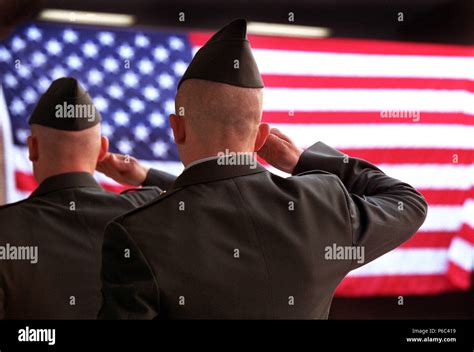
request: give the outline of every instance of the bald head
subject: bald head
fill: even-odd
[[[185,117],[187,125],[196,135],[200,140],[211,140],[220,143],[237,139],[253,143],[261,120],[263,95],[262,89],[254,88],[242,88],[227,84],[194,79],[190,79],[183,82],[178,91],[176,98],[176,115]]]
[[[105,156],[108,146],[108,142],[106,138],[101,136],[100,125],[96,125],[90,128],[79,131],[67,131],[59,130],[35,124],[31,125],[31,135],[28,139],[28,143],[30,159],[33,163],[36,178],[40,183],[43,179],[56,174],[70,172],[93,172],[98,160]]]

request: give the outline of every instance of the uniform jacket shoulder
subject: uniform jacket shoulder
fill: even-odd
[[[156,187],[142,187],[145,188],[151,188],[159,192],[154,198],[150,200],[146,203],[121,215],[114,219],[114,221],[122,224],[127,220],[131,219],[135,215],[140,213],[151,206],[155,205],[170,197],[179,192],[182,188],[173,189],[169,191],[162,191]],[[129,194],[141,194],[139,192],[135,193],[136,192],[126,193]]]

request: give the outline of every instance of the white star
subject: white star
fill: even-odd
[[[129,44],[125,44],[118,48],[118,53],[121,57],[125,59],[129,59],[133,57],[134,56],[134,52],[133,48],[128,45]]]
[[[119,99],[123,96],[123,91],[121,87],[115,84],[108,88],[108,93],[112,98]]]
[[[101,128],[102,134],[110,138],[114,132],[114,128],[108,123],[106,122],[102,122],[101,124]]]
[[[129,121],[129,117],[128,116],[124,111],[120,110],[121,111],[117,111],[114,115],[114,120],[117,125],[124,126],[128,125]]]
[[[117,60],[112,57],[107,57],[102,63],[103,66],[107,71],[112,72],[116,72],[118,69],[118,65],[119,67]]]
[[[25,143],[28,138],[28,137],[30,134],[30,132],[29,131],[22,128],[20,128],[16,133],[16,137],[20,142]]]
[[[154,101],[159,98],[160,95],[159,92],[155,87],[152,86],[148,86],[144,88],[143,93],[146,99],[150,101]]]
[[[25,110],[25,106],[24,104],[20,99],[16,98],[12,101],[10,109],[13,114],[17,115],[21,115]]]
[[[16,135],[17,138],[20,142],[25,143],[29,135],[29,131],[25,129],[18,129]]]
[[[169,55],[167,49],[161,46],[158,47],[153,50],[153,54],[156,60],[160,62],[166,61],[168,59]]]
[[[141,34],[140,34],[136,36],[135,41],[135,45],[139,47],[146,47],[148,46],[150,41],[149,40],[147,37]]]
[[[53,39],[46,43],[46,50],[52,55],[59,55],[62,50],[62,46],[57,40]]]
[[[51,82],[50,80],[45,77],[41,77],[38,81],[38,83],[40,90],[38,91],[42,92],[46,91],[46,90],[49,86]]]
[[[102,82],[103,78],[103,74],[99,71],[95,69],[92,70],[88,72],[88,82],[92,85],[97,85]]]
[[[38,95],[35,90],[30,87],[26,89],[23,95],[23,99],[29,104],[36,102]]]
[[[151,114],[149,118],[149,122],[155,127],[162,127],[165,125],[165,121],[164,117],[161,113],[157,112],[155,112]]]
[[[17,71],[20,77],[21,76],[23,78],[29,78],[31,76],[31,72],[26,66],[22,65]]]
[[[63,33],[63,40],[67,43],[73,43],[77,42],[78,38],[78,36],[76,32],[70,29],[66,29]]]
[[[170,89],[174,84],[174,82],[173,77],[166,73],[162,73],[158,78],[158,82],[161,87],[165,89]]]
[[[158,141],[152,144],[152,146],[153,154],[158,157],[164,157],[167,153],[168,148],[167,144],[161,141]]]
[[[1,61],[5,62],[10,60],[11,59],[11,55],[10,54],[6,48],[2,46],[1,48],[0,46],[0,61]]]
[[[114,43],[115,37],[113,34],[114,33],[106,32],[100,32],[98,36],[99,40],[103,45],[108,46],[112,45]]]
[[[4,80],[6,85],[11,88],[16,87],[18,83],[17,79],[11,74],[9,73],[5,75]]]
[[[80,58],[80,57],[75,54],[74,54],[70,56],[69,56],[66,61],[67,61],[67,65],[72,69],[77,70],[81,68],[82,66],[82,62]]]
[[[173,100],[167,100],[164,105],[165,112],[168,114],[171,114],[175,112],[175,104]]]
[[[182,76],[186,70],[187,68],[187,64],[183,61],[178,61],[173,65],[173,69],[176,75],[178,76]]]
[[[128,104],[131,110],[136,113],[137,112],[141,112],[143,111],[145,107],[143,102],[140,100],[136,98],[133,98],[129,100]]]
[[[153,70],[154,69],[153,65],[151,61],[147,59],[143,59],[138,63],[138,67],[141,73],[146,74],[150,74]]]
[[[27,28],[27,32],[26,34],[29,39],[33,41],[38,41],[40,38],[41,40],[42,35],[38,28],[34,26]]]
[[[184,48],[184,44],[182,40],[181,39],[176,37],[173,37],[169,39],[169,43],[170,47],[174,50],[181,50]]]
[[[50,75],[53,81],[54,80],[67,76],[67,73],[65,69],[59,66],[57,66],[50,71]]]
[[[137,75],[136,75],[132,72],[128,72],[122,76],[122,79],[125,85],[129,87],[135,88],[137,85],[139,80],[138,79]]]
[[[127,155],[128,154],[132,151],[133,147],[133,145],[130,140],[126,139],[122,139],[118,142],[117,147],[120,151],[122,153]]]
[[[25,41],[18,37],[15,37],[12,41],[12,43],[11,43],[13,51],[18,51],[23,50],[26,46],[26,45]]]
[[[106,99],[102,96],[98,96],[93,99],[94,104],[96,107],[100,112],[104,112],[107,111],[108,107],[108,100]]]
[[[83,52],[85,56],[92,58],[96,57],[98,53],[98,47],[93,43],[89,41],[90,42],[86,42],[82,47]]]
[[[142,141],[143,141],[147,140],[149,136],[149,132],[147,128],[143,124],[139,124],[141,125],[136,126],[134,132],[135,137],[139,140]]]
[[[35,67],[42,66],[45,62],[46,64],[47,59],[46,55],[38,51],[36,51],[32,56],[32,62]]]

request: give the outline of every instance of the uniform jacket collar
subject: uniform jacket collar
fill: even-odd
[[[31,195],[30,197],[33,197],[46,194],[55,191],[68,188],[89,187],[95,188],[102,189],[92,175],[86,172],[73,172],[69,173],[65,173],[52,176],[49,177],[42,182]]]
[[[247,175],[264,172],[267,172],[266,168],[259,163],[255,163],[256,167],[252,168],[248,165],[223,165],[219,164],[218,159],[213,159],[196,164],[191,167],[185,169],[181,175],[175,181],[172,188],[178,188],[194,184],[198,184],[237,177]]]

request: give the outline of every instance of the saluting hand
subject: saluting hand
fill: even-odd
[[[104,174],[119,183],[125,185],[130,185],[139,186],[145,181],[149,168],[146,167],[140,164],[137,159],[127,155],[112,153],[108,153],[104,160],[97,163],[96,170]]]
[[[300,157],[304,150],[298,147],[297,147],[291,139],[276,128],[272,128],[268,137],[263,147],[258,151],[258,155],[265,160],[271,165],[280,170],[291,174],[297,164]]]

